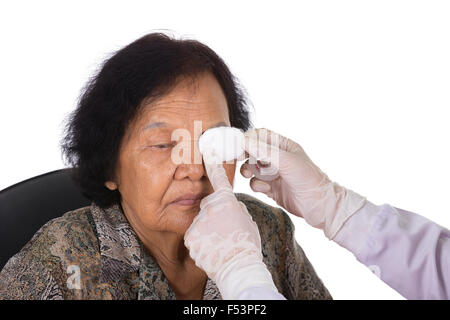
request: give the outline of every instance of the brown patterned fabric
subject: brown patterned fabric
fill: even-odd
[[[93,205],[68,212],[61,217],[52,220],[43,226],[24,247],[21,251],[11,258],[0,273],[0,299],[161,299],[165,300],[176,299],[175,294],[157,263],[147,251],[129,224],[120,206],[116,205],[103,209]],[[281,209],[270,206],[248,195],[236,193],[237,198],[245,204],[260,230],[264,261],[268,268],[279,291],[288,299],[331,299],[331,296],[314,270],[301,248],[294,239],[294,227],[288,215]],[[203,296],[204,300],[222,299],[216,284],[208,277]],[[79,268],[79,288],[69,285],[74,268]]]

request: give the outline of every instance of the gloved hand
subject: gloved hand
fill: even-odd
[[[267,129],[253,129],[245,132],[245,150],[251,157],[259,159],[268,164],[266,168],[261,168],[262,175],[265,170],[273,173],[277,168],[279,176],[271,181],[264,181],[255,177],[251,178],[250,185],[253,191],[264,193],[289,212],[305,219],[307,223],[314,227],[322,229],[327,237],[332,240],[347,219],[365,204],[366,198],[334,182],[312,162],[300,145],[289,139]],[[241,167],[241,174],[248,179],[253,176],[251,165],[247,160]]]
[[[243,290],[254,287],[268,288],[277,292],[271,275],[263,261],[260,233],[257,226],[248,212],[246,206],[235,197],[222,164],[204,156],[205,167],[211,183],[215,191],[203,199],[200,204],[201,209],[186,232],[184,238],[185,244],[197,266],[204,270],[209,277],[216,283],[223,299],[236,299]]]

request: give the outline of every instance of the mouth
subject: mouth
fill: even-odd
[[[189,193],[181,196],[175,199],[174,201],[170,202],[171,205],[186,206],[198,206],[203,198],[207,195],[205,194],[197,194]]]

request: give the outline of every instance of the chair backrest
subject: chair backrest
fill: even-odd
[[[62,169],[40,175],[15,184],[1,191],[0,192],[0,270],[3,268],[7,261],[23,247],[32,237],[37,230],[47,222],[52,219],[60,216],[69,211],[85,206],[90,205],[90,201],[82,195],[79,189],[74,183],[69,175],[69,169]]]

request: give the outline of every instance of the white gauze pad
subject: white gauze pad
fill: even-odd
[[[201,153],[209,163],[215,163],[220,164],[224,161],[226,162],[236,159],[243,160],[243,155],[245,151],[244,147],[245,141],[244,135],[242,131],[236,128],[230,127],[217,127],[206,130],[199,139],[199,149]],[[270,166],[266,168],[256,165],[256,159],[251,157],[250,166],[255,176],[256,177],[264,181],[271,181],[275,179],[279,176],[278,170]]]
[[[202,155],[208,154],[214,158],[214,160],[220,162],[225,161],[229,161],[240,158],[244,152],[244,135],[242,131],[237,128],[229,127],[217,127],[206,130],[199,139],[199,149]]]

